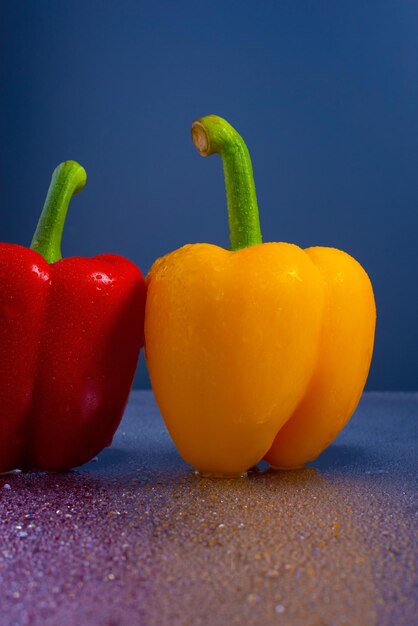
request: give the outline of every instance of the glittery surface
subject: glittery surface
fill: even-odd
[[[335,443],[308,469],[290,472],[255,471],[240,479],[200,479],[182,462],[169,438],[150,392],[134,392],[112,447],[101,453],[100,458],[69,474],[13,474],[0,477],[0,625],[159,625],[235,625],[372,626],[416,624],[416,471],[418,394],[365,394],[353,419]]]

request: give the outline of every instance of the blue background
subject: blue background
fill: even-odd
[[[63,242],[63,255],[93,255],[104,251],[125,254],[146,272],[155,258],[188,242],[206,241],[228,246],[227,221],[220,159],[201,159],[191,144],[189,130],[192,119],[212,112],[227,118],[243,135],[252,153],[264,239],[290,241],[302,246],[323,245],[346,249],[364,265],[374,284],[378,310],[376,345],[368,389],[418,389],[418,263],[416,249],[418,216],[418,2],[347,2],[270,1],[154,2],[71,0],[2,1],[0,25],[0,159],[1,239],[29,245],[55,164],[66,159],[76,159],[86,167],[89,179],[83,194],[72,201]],[[149,385],[142,355],[135,386]]]

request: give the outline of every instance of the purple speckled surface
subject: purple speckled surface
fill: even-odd
[[[169,625],[253,625],[354,626],[413,625],[417,620],[416,535],[416,477],[418,394],[366,393],[353,419],[334,444],[308,469],[291,472],[258,471],[242,479],[201,479],[182,462],[169,438],[150,392],[134,392],[112,447],[101,454],[98,460],[67,474],[13,474],[0,477],[0,553],[1,625]]]

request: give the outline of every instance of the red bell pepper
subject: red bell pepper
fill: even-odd
[[[88,258],[75,257],[62,260],[60,246],[65,218],[71,197],[83,189],[87,174],[78,163],[68,161],[58,166],[54,172],[44,207],[30,249],[4,242],[0,246],[0,473],[16,468],[62,471],[85,463],[111,442],[122,416],[131,386],[140,349],[143,345],[143,328],[146,288],[143,276],[134,264],[120,256],[109,254]]]

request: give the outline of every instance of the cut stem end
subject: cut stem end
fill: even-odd
[[[200,155],[204,157],[209,155],[209,138],[207,134],[204,126],[199,121],[195,121],[192,125],[191,133],[193,142]]]

